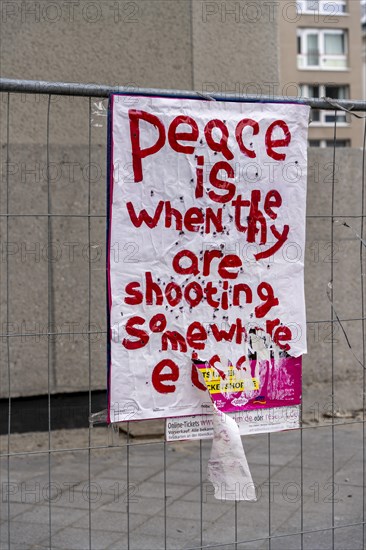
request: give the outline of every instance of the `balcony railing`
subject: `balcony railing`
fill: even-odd
[[[323,54],[316,52],[306,54],[298,54],[297,59],[297,67],[300,69],[325,70],[344,70],[348,68],[347,59],[347,55],[343,54],[339,55]]]

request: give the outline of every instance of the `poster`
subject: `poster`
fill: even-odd
[[[211,398],[219,408],[227,413],[298,406],[301,402],[301,357],[306,351],[306,330],[303,275],[307,165],[307,132],[309,107],[297,104],[230,102],[137,96],[111,95],[109,114],[109,191],[107,271],[109,328],[109,418],[111,422],[156,418],[168,418],[211,414]]]
[[[240,435],[246,435],[273,432],[299,428],[300,418],[300,405],[293,406],[266,408],[259,410],[244,410],[237,412],[227,413],[230,417],[234,418],[239,428]],[[207,414],[169,418],[166,422],[166,437],[167,441],[187,440],[196,439],[212,439],[214,431],[212,415],[205,415]]]

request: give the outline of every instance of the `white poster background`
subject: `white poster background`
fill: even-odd
[[[273,432],[300,428],[300,405],[287,407],[278,407],[270,409],[252,410],[233,413],[227,413],[227,415],[235,420],[239,428],[240,435],[246,435]],[[166,420],[166,437],[167,441],[198,439],[209,439],[213,438],[214,432],[212,415],[196,415],[192,416],[177,417]]]
[[[191,356],[193,349],[189,347],[186,353],[171,350],[161,351],[161,334],[154,334],[149,328],[149,321],[156,313],[163,313],[168,321],[166,330],[177,331],[185,337],[188,324],[198,320],[207,327],[211,324],[234,323],[237,318],[242,319],[243,325],[265,327],[266,320],[277,318],[292,331],[289,354],[296,357],[306,353],[306,331],[303,274],[307,164],[307,133],[309,110],[307,106],[291,104],[222,102],[180,99],[124,96],[112,97],[111,156],[113,167],[113,181],[110,186],[111,198],[109,264],[111,348],[109,405],[110,422],[197,414],[210,412],[210,397],[194,386],[191,379]],[[222,178],[236,183],[235,199],[240,193],[244,199],[250,198],[251,190],[260,190],[262,197],[259,208],[266,218],[269,243],[263,246],[247,243],[246,234],[237,230],[233,221],[234,211],[230,201],[223,209],[224,234],[176,231],[173,217],[172,227],[166,229],[164,208],[156,228],[151,229],[144,224],[138,229],[131,222],[126,204],[131,201],[137,214],[144,208],[152,216],[160,201],[170,200],[172,206],[183,213],[193,206],[216,209],[224,206],[209,199],[206,191],[211,189],[221,195],[225,192],[213,188],[209,181],[209,171],[217,161],[226,161],[222,153],[213,151],[206,142],[203,128],[212,119],[223,120],[229,131],[228,146],[235,158],[229,161],[235,172],[235,180],[222,173]],[[192,309],[183,302],[172,308],[164,298],[164,305],[129,305],[125,303],[127,284],[138,280],[144,293],[146,271],[151,272],[154,282],[159,280],[162,287],[173,280],[181,285],[191,281],[220,283],[216,268],[209,277],[178,275],[172,268],[173,257],[182,249],[188,249],[201,258],[200,251],[221,245],[225,254],[236,253],[242,258],[243,268],[238,277],[228,283],[247,283],[253,290],[253,303],[214,312],[205,300]],[[167,136],[169,124],[178,115],[193,117],[200,129],[197,143],[185,141],[180,143],[196,146],[193,154],[178,153],[171,148],[167,137],[163,148],[142,160],[143,180],[135,183],[133,175],[129,109],[145,111],[158,117],[163,122]],[[275,151],[287,154],[284,162],[268,157],[265,145],[265,133],[270,124],[279,119],[285,121],[291,131],[291,141],[287,147],[274,147]],[[152,370],[163,359],[172,359],[179,366],[179,379],[173,383],[176,391],[160,394],[152,385]],[[200,359],[207,360],[215,354],[229,358],[234,364],[247,350],[246,345],[216,341],[210,333],[204,350],[197,352]],[[147,320],[141,328],[149,334],[149,344],[137,350],[128,350],[121,344],[124,338],[134,339],[125,332],[127,319],[137,315]],[[271,309],[264,318],[255,319],[254,308],[262,303],[255,290],[262,280],[271,284],[280,304]],[[256,152],[256,158],[249,158],[240,151],[235,135],[235,127],[244,117],[258,122],[260,130],[256,136],[249,127],[243,132],[243,139]],[[286,223],[290,226],[288,238],[282,247],[271,257],[256,261],[253,255],[271,246],[275,241],[270,230],[273,223],[280,233]],[[276,209],[278,219],[272,220],[264,213],[263,205],[265,194],[272,189],[280,191],[283,205]],[[143,149],[156,143],[158,132],[154,125],[140,121],[140,144]],[[204,155],[204,197],[195,198],[196,172],[196,155]],[[273,139],[283,139],[285,133],[280,129],[273,134]],[[191,131],[187,125],[181,125],[177,131]],[[221,132],[214,130],[214,138],[220,140]]]

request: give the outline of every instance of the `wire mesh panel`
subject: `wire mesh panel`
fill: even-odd
[[[115,429],[99,426],[76,429],[57,429],[73,425],[81,398],[86,405],[81,409],[84,418],[101,409],[100,392],[106,384],[105,245],[106,118],[107,98],[112,89],[61,84],[37,85],[21,82],[2,82],[1,113],[2,117],[1,242],[1,426],[1,548],[133,549],[214,548],[226,549],[365,548],[365,540],[365,196],[365,138],[362,150],[336,148],[339,132],[335,121],[333,148],[309,150],[307,224],[305,263],[309,354],[304,363],[304,388],[301,430],[244,437],[244,447],[256,486],[257,502],[215,501],[213,486],[205,479],[211,441],[165,442],[162,421],[128,422]],[[326,109],[363,111],[363,102],[340,102],[336,106],[324,100],[308,100],[312,106]],[[124,263],[139,259],[133,243],[120,243],[113,251]],[[19,433],[21,424],[34,426],[31,432]],[[295,248],[288,252],[288,262],[297,257]],[[176,92],[183,97],[198,97],[192,92]],[[41,397],[46,397],[46,406],[40,407]]]

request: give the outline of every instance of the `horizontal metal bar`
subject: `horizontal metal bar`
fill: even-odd
[[[123,449],[127,447],[139,447],[153,445],[159,445],[164,446],[164,439],[160,438],[158,439],[154,439],[141,441],[132,440],[126,441],[119,445],[92,445],[84,447],[55,448],[40,450],[13,452],[4,452],[0,453],[0,459],[8,457],[19,457],[31,455],[41,455],[51,453],[65,453],[84,452],[90,450],[96,450],[111,449],[109,450]],[[316,424],[312,425],[303,425],[296,429],[296,431],[312,430],[316,430],[324,428],[343,427],[357,424],[358,425],[362,425],[366,424],[364,420],[341,421],[332,423],[332,419],[329,417],[329,423]],[[178,443],[176,441],[166,442],[172,444]],[[338,420],[336,416],[334,420]]]
[[[266,536],[255,538],[254,539],[236,540],[228,542],[217,543],[213,544],[196,546],[186,547],[186,550],[205,550],[225,548],[233,544],[238,545],[253,543],[253,542],[268,541],[274,539],[278,539],[290,537],[299,536],[306,534],[321,533],[319,532],[333,531],[339,529],[354,527],[364,525],[366,524],[365,520],[359,522],[341,525],[333,525],[329,527],[324,527],[316,529],[300,530],[296,532],[273,534]]]
[[[211,99],[219,101],[246,102],[269,102],[292,103],[308,105],[314,108],[328,110],[336,110],[336,107],[329,102],[326,98],[302,98],[286,96],[241,94],[237,93],[211,93],[188,90],[160,89],[125,86],[112,86],[100,84],[93,84],[58,82],[43,81],[0,78],[0,92],[4,92],[38,94],[49,94],[69,96],[96,97],[107,98],[114,93],[118,93],[132,95],[140,95],[156,97],[171,97],[191,99]],[[366,101],[358,100],[337,100],[337,104],[342,108],[353,111],[366,111]]]
[[[26,338],[30,337],[67,336],[72,336],[81,335],[85,336],[95,334],[106,334],[109,332],[106,330],[104,331],[95,331],[73,332],[69,331],[57,332],[43,332],[21,333],[16,333],[0,334],[0,339],[16,337]]]
[[[6,214],[1,214],[0,212],[0,217],[9,217],[7,218],[16,217],[21,217],[19,218],[28,217],[48,217],[52,218],[54,217],[77,218],[106,218],[106,214],[47,214],[43,213],[43,214],[38,213],[30,214],[14,214],[10,213]],[[347,217],[358,217],[356,216],[342,216],[342,218]]]
[[[0,338],[24,337],[47,336],[57,336],[64,335],[68,336],[73,335],[103,334],[107,334],[108,330],[104,331],[94,331],[74,332],[70,331],[56,332],[42,332],[20,333],[8,333],[0,334]],[[306,321],[306,325],[314,324],[318,324],[333,323],[337,324],[339,322],[350,322],[361,321],[366,320],[366,317],[360,317],[358,318],[351,318],[336,320],[338,319],[318,320],[314,320]]]
[[[35,217],[50,217],[81,218],[106,218],[106,214],[49,214],[45,213],[41,214],[40,213],[28,214],[20,214],[4,213],[0,213],[0,217],[8,218],[12,218]],[[322,218],[329,219],[327,218],[356,219],[361,219],[366,218],[366,215],[362,215],[346,214],[341,215],[333,214],[335,215],[327,214],[322,215],[306,215],[306,219],[315,219]]]
[[[84,335],[82,336],[97,334],[106,334],[109,332],[107,331],[95,331],[73,332],[69,331],[55,332],[42,332],[20,333],[8,333],[0,334],[0,339],[11,338],[21,338],[57,336],[67,336]],[[362,321],[366,320],[366,318],[358,318],[336,319],[307,321],[306,323],[307,325],[316,324],[323,324],[332,323],[336,324],[340,322],[351,322]]]

